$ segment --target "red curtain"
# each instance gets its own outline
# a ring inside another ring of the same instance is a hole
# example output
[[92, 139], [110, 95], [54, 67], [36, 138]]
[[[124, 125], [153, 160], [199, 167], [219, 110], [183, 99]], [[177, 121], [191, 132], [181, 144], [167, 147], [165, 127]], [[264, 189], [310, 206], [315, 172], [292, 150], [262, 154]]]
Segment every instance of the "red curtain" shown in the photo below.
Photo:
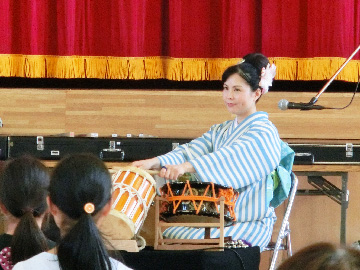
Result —
[[63, 56], [77, 55], [92, 56], [128, 56], [133, 57], [140, 56], [161, 55], [161, 21], [157, 17], [161, 15], [161, 0], [141, 1], [105, 1], [69, 0], [5, 0], [0, 2], [0, 33], [2, 41], [0, 45], [0, 54], [56, 55]]
[[[348, 57], [360, 44], [359, 36], [360, 32], [360, 26], [359, 21], [360, 17], [359, 10], [360, 0], [337, 0], [333, 1], [323, 0], [310, 1], [298, 0], [272, 0], [270, 1], [263, 1], [262, 26], [262, 49], [264, 53], [272, 56], [295, 57]], [[358, 54], [355, 59], [360, 59]]]
[[[151, 79], [164, 78], [176, 80], [210, 80], [219, 79], [224, 68], [235, 63], [245, 54], [256, 51], [262, 52], [278, 65], [278, 79], [293, 80], [328, 79], [352, 52], [360, 45], [360, 0], [253, 0], [214, 0], [210, 1], [176, 0], [122, 0], [116, 1], [82, 0], [2, 0], [0, 4], [0, 76], [83, 78]], [[349, 81], [356, 81], [360, 68], [360, 53], [358, 53], [338, 78]]]

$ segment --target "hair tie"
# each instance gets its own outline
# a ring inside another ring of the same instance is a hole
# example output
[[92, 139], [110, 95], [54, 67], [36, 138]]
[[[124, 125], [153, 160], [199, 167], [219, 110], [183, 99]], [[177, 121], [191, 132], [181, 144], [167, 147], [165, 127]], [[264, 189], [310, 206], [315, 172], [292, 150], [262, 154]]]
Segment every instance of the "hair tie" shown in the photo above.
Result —
[[19, 211], [20, 216], [22, 216], [28, 213], [32, 214], [33, 216], [34, 210], [32, 208], [26, 207], [28, 208], [22, 209]]
[[95, 207], [94, 204], [89, 202], [90, 203], [86, 203], [84, 206], [84, 210], [87, 214], [91, 214], [95, 211]]
[[244, 63], [245, 61], [245, 59], [240, 60], [237, 64], [239, 64], [237, 65]]

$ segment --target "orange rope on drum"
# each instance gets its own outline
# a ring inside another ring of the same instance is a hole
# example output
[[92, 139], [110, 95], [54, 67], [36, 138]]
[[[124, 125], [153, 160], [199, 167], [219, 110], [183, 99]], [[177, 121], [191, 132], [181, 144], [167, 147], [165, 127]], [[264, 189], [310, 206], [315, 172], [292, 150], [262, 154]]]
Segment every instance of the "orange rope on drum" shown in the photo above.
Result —
[[231, 216], [235, 217], [235, 222], [236, 220], [236, 216], [234, 211], [235, 203], [238, 197], [238, 193], [234, 193], [234, 191], [232, 187], [229, 189], [219, 189], [219, 197], [222, 197], [222, 195], [225, 199], [225, 204], [227, 204], [230, 212]]
[[[234, 211], [235, 203], [238, 197], [238, 193], [234, 192], [233, 188], [224, 189], [220, 188], [218, 190], [218, 196], [216, 196], [215, 187], [214, 183], [208, 184], [205, 190], [203, 195], [199, 196], [200, 195], [194, 195], [193, 190], [189, 181], [187, 180], [181, 195], [177, 195], [175, 196], [171, 188], [170, 183], [167, 183], [167, 193], [165, 196], [167, 200], [173, 204], [173, 214], [175, 214], [178, 208], [182, 201], [192, 201], [197, 214], [199, 214], [204, 201], [210, 202], [214, 203], [216, 211], [219, 213], [219, 210], [217, 206], [219, 198], [223, 196], [225, 199], [225, 203], [228, 207], [230, 213], [232, 217], [234, 217], [236, 222], [236, 216]], [[212, 194], [207, 195], [210, 190], [210, 185], [211, 187]], [[197, 206], [196, 201], [200, 201]], [[189, 193], [190, 195], [185, 194]]]

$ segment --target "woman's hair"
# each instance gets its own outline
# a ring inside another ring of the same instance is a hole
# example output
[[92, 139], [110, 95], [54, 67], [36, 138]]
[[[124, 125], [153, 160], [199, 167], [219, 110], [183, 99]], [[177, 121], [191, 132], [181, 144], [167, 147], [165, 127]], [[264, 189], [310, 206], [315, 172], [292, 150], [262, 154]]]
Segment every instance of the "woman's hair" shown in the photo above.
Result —
[[[93, 219], [111, 199], [111, 192], [112, 184], [110, 175], [108, 170], [104, 163], [98, 158], [89, 154], [76, 154], [68, 157], [62, 160], [53, 170], [49, 191], [50, 200], [72, 221], [68, 219], [59, 226], [70, 227], [62, 237], [58, 246], [58, 256], [61, 270], [74, 269], [111, 269], [110, 260], [100, 234]], [[91, 215], [84, 211], [84, 206], [88, 203], [93, 203], [95, 210]]]
[[276, 270], [300, 270], [304, 269], [311, 270], [355, 270], [360, 269], [360, 250], [346, 246], [340, 247], [336, 245], [329, 243], [316, 243], [300, 250], [291, 257], [284, 261]]
[[10, 161], [5, 166], [0, 177], [0, 200], [10, 214], [15, 217], [20, 219], [12, 238], [11, 249], [11, 257], [13, 264], [31, 257], [39, 253], [48, 249], [47, 240], [37, 223], [34, 217], [39, 217], [44, 214], [47, 209], [46, 197], [48, 193], [49, 179], [49, 174], [48, 170], [40, 161], [33, 157], [29, 156], [23, 156]]
[[261, 75], [261, 69], [265, 67], [270, 63], [268, 58], [264, 55], [260, 53], [252, 53], [245, 55], [243, 58], [244, 62], [252, 65], [256, 68], [259, 78]]
[[236, 74], [237, 74], [245, 80], [250, 86], [253, 92], [260, 88], [259, 87], [260, 77], [257, 72], [256, 68], [251, 64], [244, 62], [243, 63], [231, 66], [227, 68], [224, 72], [222, 76], [222, 82], [225, 83], [225, 82], [231, 75]]
[[[232, 74], [237, 74], [243, 78], [250, 86], [253, 92], [260, 88], [259, 83], [260, 83], [261, 75], [262, 68], [266, 68], [269, 63], [270, 63], [267, 57], [260, 53], [251, 53], [243, 56], [243, 61], [236, 65], [230, 67], [226, 69], [222, 76], [222, 80], [223, 84]], [[258, 102], [260, 98], [255, 101]]]

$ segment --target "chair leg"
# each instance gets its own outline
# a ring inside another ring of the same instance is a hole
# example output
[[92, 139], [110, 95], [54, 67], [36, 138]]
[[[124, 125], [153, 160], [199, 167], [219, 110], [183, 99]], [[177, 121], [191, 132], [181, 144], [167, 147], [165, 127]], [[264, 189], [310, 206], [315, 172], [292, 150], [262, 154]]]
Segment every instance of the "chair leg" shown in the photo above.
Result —
[[286, 249], [287, 253], [287, 257], [293, 256], [292, 255], [291, 242], [290, 233], [289, 222], [287, 222], [283, 231], [283, 233], [279, 232], [279, 234], [278, 238], [279, 238], [275, 244], [272, 257], [270, 266], [269, 270], [271, 270], [275, 269], [276, 263], [280, 249], [285, 251]]
[[285, 251], [286, 249], [287, 253], [287, 257], [293, 256], [292, 255], [292, 251], [290, 233], [289, 218], [290, 212], [292, 207], [296, 192], [298, 183], [298, 179], [294, 173], [291, 174], [292, 181], [292, 185], [290, 193], [288, 198], [288, 202], [286, 206], [284, 215], [283, 219], [277, 239], [275, 243], [275, 248], [274, 246], [270, 267], [269, 269], [271, 270], [275, 269], [276, 261], [277, 261], [278, 253], [280, 249]]
[[291, 242], [290, 229], [287, 235], [287, 239], [286, 237], [287, 241], [287, 256], [290, 257], [292, 256], [292, 249]]

